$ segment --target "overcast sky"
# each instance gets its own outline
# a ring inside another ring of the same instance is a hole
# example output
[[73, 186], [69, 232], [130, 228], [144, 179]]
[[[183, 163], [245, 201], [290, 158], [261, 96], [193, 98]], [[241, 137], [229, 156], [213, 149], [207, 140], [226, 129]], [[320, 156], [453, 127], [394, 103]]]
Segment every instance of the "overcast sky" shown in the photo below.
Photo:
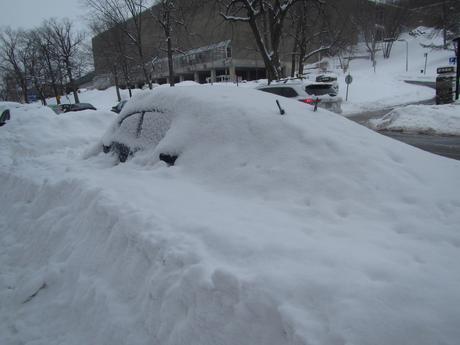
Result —
[[53, 17], [60, 18], [66, 17], [74, 21], [79, 29], [85, 29], [87, 25], [84, 18], [87, 11], [82, 4], [80, 0], [0, 0], [0, 26], [10, 26], [13, 28], [17, 28], [21, 27], [27, 29], [37, 26], [45, 19]]

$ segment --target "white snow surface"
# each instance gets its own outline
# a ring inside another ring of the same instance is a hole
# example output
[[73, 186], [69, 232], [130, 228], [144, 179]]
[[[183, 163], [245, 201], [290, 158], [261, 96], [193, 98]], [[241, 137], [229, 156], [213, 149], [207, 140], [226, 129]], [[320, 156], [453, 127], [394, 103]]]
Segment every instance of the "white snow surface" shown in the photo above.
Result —
[[[159, 145], [136, 155], [125, 164], [116, 164], [113, 156], [100, 153], [100, 139], [115, 120], [115, 115], [100, 111], [75, 113], [70, 116], [57, 116], [48, 109], [37, 106], [13, 109], [10, 121], [0, 129], [0, 343], [5, 345], [156, 344], [269, 344], [375, 344], [457, 344], [460, 337], [460, 163], [407, 146], [324, 110], [315, 111], [296, 101], [281, 99], [286, 116], [279, 115], [274, 96], [247, 88], [192, 87], [160, 88], [141, 94], [126, 107], [135, 107], [135, 101], [167, 108], [172, 117], [171, 127]], [[181, 154], [174, 167], [168, 167], [155, 157], [169, 149]]]
[[[456, 56], [452, 50], [447, 50], [427, 48], [426, 45], [442, 45], [442, 33], [430, 28], [421, 27], [416, 30], [418, 36], [412, 36], [407, 33], [402, 34], [400, 38], [407, 41], [408, 47], [408, 71], [406, 71], [406, 41], [395, 41], [389, 59], [384, 59], [381, 49], [376, 56], [377, 63], [375, 73], [373, 69], [371, 60], [356, 59], [351, 61], [349, 69], [345, 74], [339, 69], [333, 71], [338, 74], [339, 94], [345, 101], [346, 95], [346, 89], [345, 76], [350, 72], [354, 81], [350, 84], [348, 101], [342, 103], [343, 114], [348, 115], [406, 104], [435, 98], [435, 90], [425, 86], [420, 86], [406, 83], [405, 80], [412, 81], [425, 81], [434, 82], [436, 77], [436, 69], [440, 67], [449, 66], [449, 57]], [[366, 55], [365, 46], [360, 46], [355, 55]], [[425, 53], [427, 53], [427, 65], [426, 72], [421, 73], [425, 68]], [[336, 60], [336, 66], [340, 64]]]
[[460, 103], [445, 105], [414, 105], [397, 108], [392, 111], [383, 117], [378, 119], [372, 119], [369, 121], [370, 127], [376, 130], [383, 130], [398, 131], [412, 133], [448, 135], [460, 135]]

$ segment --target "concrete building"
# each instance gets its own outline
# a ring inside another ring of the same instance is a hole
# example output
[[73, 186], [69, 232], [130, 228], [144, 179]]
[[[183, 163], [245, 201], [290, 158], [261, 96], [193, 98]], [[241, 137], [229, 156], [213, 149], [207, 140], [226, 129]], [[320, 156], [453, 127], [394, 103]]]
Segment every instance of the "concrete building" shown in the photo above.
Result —
[[[183, 18], [184, 24], [174, 28], [173, 45], [178, 50], [174, 55], [174, 69], [176, 82], [184, 80], [193, 80], [201, 83], [219, 81], [253, 80], [266, 77], [265, 66], [256, 46], [251, 29], [247, 23], [231, 23], [224, 20], [220, 14], [220, 9], [216, 2], [211, 0], [194, 1], [182, 0], [185, 9]], [[165, 49], [165, 38], [158, 22], [150, 11], [145, 11], [143, 18], [143, 31], [142, 38], [145, 51], [144, 65], [148, 70], [151, 80], [160, 84], [168, 82], [168, 67]], [[96, 76], [100, 80], [104, 78], [113, 84], [114, 46], [111, 42], [116, 37], [121, 38], [109, 30], [94, 37], [92, 41]], [[126, 37], [122, 37], [124, 48], [131, 58], [130, 83], [135, 84], [146, 82], [140, 68], [142, 61], [139, 60], [135, 47], [127, 41]], [[287, 75], [290, 67], [292, 44], [289, 39], [284, 39], [280, 48], [282, 65]], [[126, 78], [120, 76], [120, 84], [126, 83]]]

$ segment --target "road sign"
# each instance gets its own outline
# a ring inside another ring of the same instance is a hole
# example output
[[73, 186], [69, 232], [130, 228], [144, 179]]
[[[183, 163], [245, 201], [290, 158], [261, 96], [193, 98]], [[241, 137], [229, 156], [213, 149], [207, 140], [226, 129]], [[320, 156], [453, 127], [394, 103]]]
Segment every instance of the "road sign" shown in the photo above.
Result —
[[353, 80], [352, 76], [349, 74], [345, 77], [345, 81], [347, 85], [346, 94], [346, 101], [348, 101], [348, 98], [349, 86], [352, 82]]
[[349, 74], [345, 77], [345, 80], [346, 84], [351, 84], [353, 80], [352, 76]]
[[450, 57], [449, 60], [449, 64], [451, 64], [455, 65], [457, 62], [457, 58], [455, 57]]
[[441, 67], [437, 68], [437, 74], [454, 73], [455, 70], [454, 67]]

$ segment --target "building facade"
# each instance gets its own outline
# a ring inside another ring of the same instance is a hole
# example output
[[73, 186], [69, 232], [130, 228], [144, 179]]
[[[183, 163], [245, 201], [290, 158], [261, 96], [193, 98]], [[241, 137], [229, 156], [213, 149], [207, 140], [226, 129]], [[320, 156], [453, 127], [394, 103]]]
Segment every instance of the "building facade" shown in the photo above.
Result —
[[[200, 83], [220, 81], [252, 80], [266, 77], [265, 66], [255, 43], [252, 32], [248, 24], [243, 22], [229, 22], [224, 20], [220, 13], [220, 9], [214, 0], [195, 1], [182, 0], [184, 13], [181, 19], [183, 23], [174, 27], [172, 38], [175, 51], [173, 58], [174, 64], [175, 81], [192, 80]], [[141, 72], [143, 63], [149, 74], [151, 80], [160, 84], [168, 82], [169, 75], [164, 34], [160, 25], [151, 11], [146, 11], [143, 16], [142, 39], [144, 51], [144, 61], [140, 61], [134, 46], [127, 40], [126, 35], [114, 34], [113, 30], [106, 31], [94, 37], [92, 41], [96, 76], [100, 78], [113, 78], [116, 52], [116, 48], [120, 49], [120, 43], [125, 53], [130, 58], [130, 83], [135, 84], [146, 82], [145, 78]], [[287, 75], [289, 73], [292, 45], [289, 39], [284, 39], [280, 48], [282, 65]], [[120, 73], [120, 84], [126, 83], [125, 77]], [[121, 40], [118, 45], [113, 43], [115, 39]]]

